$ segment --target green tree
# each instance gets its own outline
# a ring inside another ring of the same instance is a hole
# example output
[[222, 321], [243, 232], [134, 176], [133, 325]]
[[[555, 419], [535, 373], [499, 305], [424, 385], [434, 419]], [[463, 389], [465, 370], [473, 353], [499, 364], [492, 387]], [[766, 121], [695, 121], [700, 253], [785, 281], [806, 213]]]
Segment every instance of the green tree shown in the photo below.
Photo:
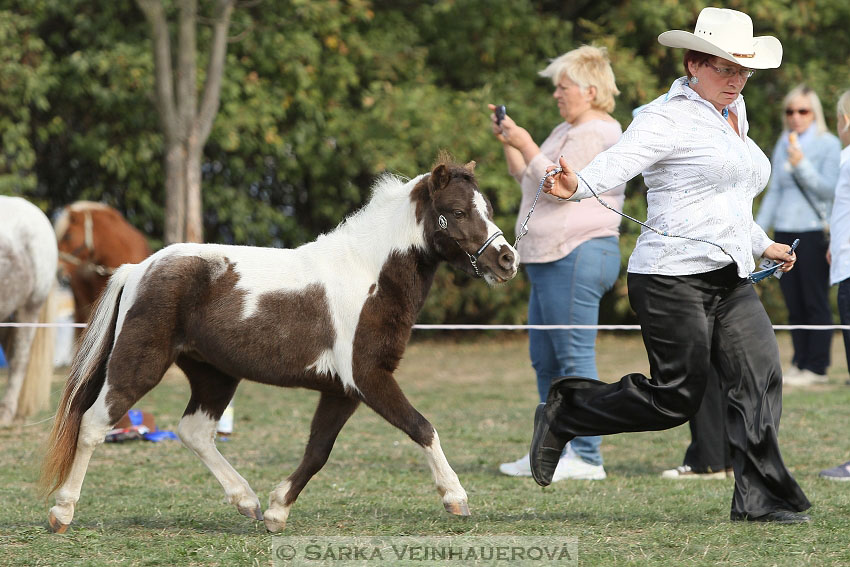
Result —
[[[691, 29], [705, 2], [664, 0], [659, 2], [520, 0], [344, 0], [333, 1], [291, 0], [243, 5], [232, 12], [229, 35], [236, 39], [223, 54], [219, 109], [200, 158], [204, 234], [207, 241], [294, 247], [328, 230], [365, 201], [376, 176], [386, 171], [410, 177], [428, 170], [440, 149], [448, 149], [460, 161], [476, 160], [479, 184], [494, 204], [497, 222], [511, 239], [520, 201], [518, 187], [506, 171], [500, 146], [490, 134], [487, 103], [506, 103], [512, 116], [540, 142], [560, 119], [551, 97], [551, 83], [536, 74], [550, 59], [585, 42], [607, 46], [621, 92], [614, 115], [625, 128], [634, 108], [664, 93], [681, 72], [681, 52], [658, 45], [656, 36], [667, 29]], [[85, 0], [0, 0], [0, 117], [3, 121], [0, 191], [23, 193], [51, 210], [80, 198], [104, 201], [119, 208], [159, 246], [164, 241], [168, 143], [157, 109], [156, 69], [149, 24], [133, 4]], [[756, 33], [780, 37], [786, 52], [781, 69], [757, 72], [745, 89], [752, 138], [769, 154], [781, 128], [781, 100], [787, 90], [804, 79], [820, 93], [832, 127], [836, 97], [850, 85], [850, 34], [846, 33], [850, 4], [843, 0], [730, 0], [726, 7], [743, 10], [753, 17]], [[523, 322], [528, 290], [523, 277], [493, 290], [455, 271], [441, 271], [420, 321]], [[624, 268], [615, 289], [603, 302], [603, 322], [629, 321]], [[643, 184], [639, 178], [629, 185], [626, 211], [645, 219]], [[758, 287], [776, 322], [784, 313], [776, 285]], [[198, 62], [210, 62], [213, 28], [198, 26]], [[623, 222], [621, 246], [624, 267], [639, 232], [635, 224]], [[178, 2], [162, 2], [166, 14], [179, 14]], [[195, 86], [201, 90], [207, 73], [199, 70]], [[172, 23], [170, 37], [180, 37]]]
[[199, 16], [198, 0], [179, 0], [176, 30], [177, 46], [174, 51], [166, 10], [161, 0], [136, 0], [150, 25], [155, 75], [155, 101], [164, 138], [164, 164], [166, 203], [165, 242], [201, 242], [203, 238], [201, 176], [204, 146], [208, 140], [219, 105], [219, 100], [231, 16], [236, 0], [217, 0], [212, 7], [212, 16], [209, 20], [212, 29], [207, 57], [208, 61], [200, 101], [197, 90], [197, 32]]
[[33, 113], [48, 108], [48, 90], [58, 82], [52, 74], [50, 53], [37, 33], [37, 20], [28, 15], [0, 8], [0, 193], [11, 194], [30, 194], [37, 185], [35, 170], [37, 156], [33, 141], [49, 136], [53, 129], [51, 123], [40, 127], [34, 124]]

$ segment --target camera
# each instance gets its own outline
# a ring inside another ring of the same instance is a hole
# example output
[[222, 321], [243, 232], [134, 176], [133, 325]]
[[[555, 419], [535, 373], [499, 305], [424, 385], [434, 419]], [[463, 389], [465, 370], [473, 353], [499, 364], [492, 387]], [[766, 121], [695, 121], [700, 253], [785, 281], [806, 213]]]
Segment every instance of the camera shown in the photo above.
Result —
[[505, 118], [506, 114], [506, 105], [499, 105], [495, 107], [496, 125], [500, 125], [501, 121]]

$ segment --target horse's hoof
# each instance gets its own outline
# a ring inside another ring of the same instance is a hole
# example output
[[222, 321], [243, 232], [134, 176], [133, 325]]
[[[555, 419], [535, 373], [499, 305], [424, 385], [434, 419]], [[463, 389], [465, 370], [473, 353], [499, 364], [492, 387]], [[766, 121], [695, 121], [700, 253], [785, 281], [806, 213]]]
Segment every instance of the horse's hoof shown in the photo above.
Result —
[[263, 521], [264, 517], [261, 509], [258, 504], [255, 508], [250, 508], [241, 506], [237, 506], [238, 511], [243, 515], [257, 521]]
[[285, 527], [286, 521], [281, 522], [275, 521], [269, 518], [270, 517], [265, 517], [264, 524], [268, 532], [273, 533], [277, 533], [283, 530]]
[[70, 524], [65, 524], [59, 521], [52, 511], [51, 511], [48, 518], [50, 530], [54, 533], [58, 534], [62, 534], [66, 532]]
[[447, 512], [454, 515], [461, 516], [470, 516], [470, 510], [469, 512], [468, 502], [464, 501], [459, 502], [448, 502], [443, 504]]

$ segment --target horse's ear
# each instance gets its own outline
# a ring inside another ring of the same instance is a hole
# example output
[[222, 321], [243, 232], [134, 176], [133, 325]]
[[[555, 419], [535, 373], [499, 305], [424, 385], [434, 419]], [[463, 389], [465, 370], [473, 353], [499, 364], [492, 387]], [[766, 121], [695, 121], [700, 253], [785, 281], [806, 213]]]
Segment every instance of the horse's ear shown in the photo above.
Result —
[[450, 173], [448, 167], [444, 164], [440, 164], [433, 169], [431, 173], [431, 192], [432, 196], [437, 191], [445, 187], [450, 182]]
[[474, 169], [477, 165], [475, 161], [473, 160], [471, 161], [470, 161], [466, 164], [463, 167], [471, 173], [474, 173]]

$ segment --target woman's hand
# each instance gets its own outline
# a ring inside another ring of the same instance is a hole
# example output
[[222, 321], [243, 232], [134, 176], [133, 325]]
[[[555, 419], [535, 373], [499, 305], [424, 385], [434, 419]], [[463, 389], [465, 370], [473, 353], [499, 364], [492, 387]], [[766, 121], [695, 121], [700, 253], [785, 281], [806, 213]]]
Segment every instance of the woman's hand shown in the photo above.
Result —
[[[543, 191], [561, 199], [568, 199], [576, 192], [578, 185], [578, 177], [568, 164], [562, 155], [559, 159], [559, 164], [561, 168], [561, 172], [545, 179]], [[546, 168], [547, 173], [557, 167], [553, 165]]]
[[787, 151], [788, 162], [795, 168], [802, 160], [805, 157], [798, 143], [798, 135], [793, 131], [789, 136], [789, 143]]
[[[494, 112], [490, 116], [492, 123], [492, 130], [497, 139], [503, 144], [509, 145], [521, 151], [525, 148], [536, 145], [528, 132], [523, 128], [517, 125], [508, 114], [505, 116], [500, 123], [497, 124], [497, 119]], [[488, 103], [488, 107], [491, 111], [495, 111], [496, 106]]]
[[772, 260], [786, 263], [778, 270], [782, 272], [788, 272], [793, 268], [797, 258], [795, 253], [789, 253], [791, 246], [787, 244], [775, 243], [769, 246], [763, 253], [763, 257]]

